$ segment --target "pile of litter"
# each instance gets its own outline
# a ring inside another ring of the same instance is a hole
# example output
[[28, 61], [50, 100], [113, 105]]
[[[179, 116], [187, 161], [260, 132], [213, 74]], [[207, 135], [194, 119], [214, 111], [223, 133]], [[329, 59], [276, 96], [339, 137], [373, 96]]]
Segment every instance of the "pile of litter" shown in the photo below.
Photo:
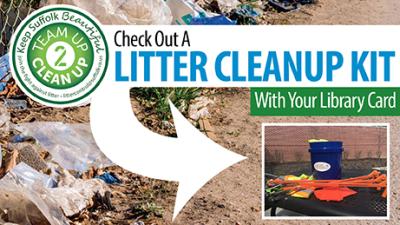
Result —
[[269, 5], [271, 6], [280, 12], [286, 12], [299, 9], [301, 5], [307, 4], [311, 4], [315, 3], [315, 0], [268, 0]]
[[259, 24], [263, 14], [268, 13], [271, 7], [278, 11], [289, 11], [297, 9], [304, 4], [312, 4], [316, 0], [265, 0], [267, 1], [257, 0], [178, 0], [102, 0], [93, 2], [91, 1], [67, 0], [47, 0], [45, 4], [69, 4], [74, 5], [89, 11], [100, 20], [103, 24], [167, 24], [190, 25], [254, 25]]
[[0, 224], [7, 223], [24, 224], [73, 224], [80, 225], [97, 224], [103, 221], [107, 224], [142, 224], [142, 221], [158, 224], [163, 220], [164, 210], [167, 206], [171, 206], [176, 192], [176, 184], [153, 180], [130, 173], [115, 165], [99, 150], [91, 134], [89, 124], [70, 124], [58, 122], [39, 122], [21, 123], [15, 124], [11, 122], [10, 110], [0, 102]]
[[[15, 99], [17, 99], [23, 97], [23, 93], [21, 92], [13, 78], [12, 78], [10, 70], [9, 58], [8, 54], [5, 55], [0, 57], [0, 98]], [[20, 107], [20, 105], [19, 104], [14, 102], [14, 100], [9, 100], [7, 104], [11, 107], [17, 106], [15, 107]]]
[[106, 172], [99, 174], [95, 177], [88, 177], [82, 178], [82, 174], [90, 168], [100, 168], [112, 165], [110, 161], [105, 157], [97, 147], [90, 133], [89, 124], [33, 123], [16, 125], [8, 121], [10, 117], [3, 105], [0, 105], [1, 121], [0, 127], [2, 144], [0, 170], [0, 223], [9, 222], [20, 224], [69, 224], [68, 218], [79, 214], [82, 210], [93, 207], [96, 203], [93, 199], [101, 197], [106, 198], [110, 190], [106, 183], [119, 183], [120, 179]]

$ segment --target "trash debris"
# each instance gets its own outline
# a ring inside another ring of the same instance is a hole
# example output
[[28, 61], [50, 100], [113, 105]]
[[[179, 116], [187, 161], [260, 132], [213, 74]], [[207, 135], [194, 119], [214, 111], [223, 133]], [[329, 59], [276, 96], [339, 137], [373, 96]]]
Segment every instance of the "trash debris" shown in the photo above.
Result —
[[7, 146], [12, 152], [16, 152], [18, 155], [17, 159], [16, 164], [23, 162], [38, 171], [44, 171], [48, 169], [48, 167], [44, 159], [43, 160], [40, 154], [43, 150], [38, 145], [30, 143], [12, 143]]
[[0, 131], [7, 131], [9, 130], [10, 120], [10, 115], [8, 111], [4, 106], [4, 105], [0, 103]]
[[135, 222], [132, 224], [130, 225], [144, 225], [146, 224], [142, 221], [137, 221], [139, 222]]
[[277, 10], [280, 11], [286, 12], [298, 9], [298, 5], [297, 2], [289, 0], [268, 0], [269, 4]]
[[7, 108], [14, 109], [23, 110], [27, 109], [27, 101], [25, 100], [9, 99], [4, 99], [4, 106]]
[[3, 159], [4, 164], [0, 169], [0, 177], [4, 176], [6, 174], [10, 171], [17, 165], [17, 161], [19, 154], [19, 152], [17, 151], [13, 151], [11, 152], [6, 152], [5, 156], [4, 157], [4, 161]]
[[116, 24], [120, 25], [124, 24], [128, 25], [164, 25], [171, 24], [172, 20], [171, 10], [168, 7], [163, 0], [100, 0], [92, 1], [70, 0], [47, 0], [47, 4], [70, 4], [86, 10], [93, 14], [98, 20], [104, 24]]
[[164, 119], [161, 123], [162, 128], [167, 129], [171, 129], [175, 127], [174, 124], [169, 121], [165, 120]]
[[231, 19], [231, 20], [236, 21], [238, 25], [257, 25], [258, 23], [257, 19], [256, 18], [260, 15], [259, 12], [256, 11], [253, 6], [247, 4], [243, 4], [238, 7], [239, 8], [234, 9], [226, 15]]
[[59, 205], [66, 216], [69, 217], [74, 216], [80, 213], [84, 209], [93, 207], [94, 203], [92, 199], [98, 193], [103, 197], [109, 189], [104, 182], [98, 179], [83, 180], [81, 179], [72, 179], [72, 181], [70, 176], [68, 181], [64, 180], [60, 181], [58, 188], [49, 189], [49, 195], [56, 199], [57, 199]]
[[217, 138], [215, 134], [215, 130], [214, 129], [211, 125], [208, 119], [206, 118], [200, 118], [199, 121], [200, 131], [203, 133], [212, 140], [216, 140]]
[[104, 195], [101, 195], [100, 192], [96, 192], [94, 196], [93, 197], [93, 201], [94, 203], [93, 208], [98, 209], [96, 208], [101, 208], [107, 210], [113, 210], [116, 208], [112, 205], [111, 200], [111, 195], [112, 195], [110, 191], [106, 191]]
[[43, 148], [50, 153], [52, 159], [65, 169], [83, 172], [94, 166], [98, 168], [112, 165], [112, 162], [101, 152], [96, 144], [91, 132], [90, 126], [87, 124], [66, 124], [58, 122], [36, 122], [30, 123], [19, 124], [17, 129], [19, 129], [24, 135], [31, 136], [36, 139]]
[[194, 17], [192, 20], [190, 25], [236, 25], [236, 22], [233, 21], [224, 16], [220, 15], [221, 16], [209, 17], [198, 17], [200, 18]]
[[235, 9], [239, 6], [240, 2], [237, 0], [217, 0], [217, 2], [221, 11], [224, 12], [230, 12], [231, 10]]
[[12, 143], [16, 143], [27, 142], [35, 142], [34, 138], [30, 136], [27, 136], [22, 134], [18, 134], [14, 136], [10, 139], [11, 144]]
[[199, 18], [209, 17], [210, 15], [203, 9], [191, 0], [166, 0], [166, 4], [168, 5], [171, 10], [173, 18], [173, 24], [184, 25], [189, 25], [194, 17]]
[[109, 184], [117, 184], [121, 183], [121, 181], [114, 173], [106, 172], [101, 175], [94, 177], [102, 180], [106, 183]]
[[268, 3], [277, 10], [281, 12], [286, 12], [298, 9], [300, 8], [300, 5], [305, 4], [311, 4], [315, 3], [315, 0], [269, 0]]
[[45, 225], [49, 224], [54, 225], [69, 225], [68, 221], [62, 212], [59, 206], [58, 199], [53, 198], [46, 187], [52, 184], [47, 176], [40, 174], [30, 167], [23, 163], [21, 163], [15, 167], [4, 177], [0, 181], [0, 211], [7, 211], [8, 222], [27, 225], [32, 225], [41, 224]]
[[193, 119], [193, 120], [197, 121], [201, 118], [206, 118], [210, 116], [207, 106], [210, 104], [214, 104], [214, 101], [213, 101], [207, 97], [203, 96], [200, 96], [193, 100], [194, 103], [189, 106], [188, 115], [189, 113], [189, 118]]
[[1, 97], [11, 98], [24, 96], [24, 95], [20, 90], [11, 75], [10, 69], [9, 58], [8, 54], [4, 55], [4, 56], [0, 57], [0, 97], [3, 96]]
[[9, 57], [8, 54], [4, 55], [5, 56], [0, 57], [0, 91], [4, 91], [7, 85], [7, 83], [11, 77], [9, 61]]
[[40, 186], [47, 188], [53, 188], [57, 186], [57, 182], [54, 179], [47, 175], [41, 173], [36, 170], [28, 165], [22, 162], [23, 163], [20, 163], [12, 169], [12, 175], [18, 177], [18, 180], [19, 184], [22, 184], [27, 187], [40, 184]]

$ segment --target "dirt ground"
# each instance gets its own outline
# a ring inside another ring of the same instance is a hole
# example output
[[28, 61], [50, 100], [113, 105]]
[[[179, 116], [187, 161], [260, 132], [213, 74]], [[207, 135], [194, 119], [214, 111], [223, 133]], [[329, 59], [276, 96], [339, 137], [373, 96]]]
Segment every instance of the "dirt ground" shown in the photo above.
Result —
[[318, 0], [317, 4], [304, 6], [299, 9], [299, 10], [287, 13], [267, 13], [265, 23], [272, 24], [303, 24], [326, 25], [391, 25], [400, 24], [400, 14], [398, 10], [400, 7], [400, 1], [396, 0]]

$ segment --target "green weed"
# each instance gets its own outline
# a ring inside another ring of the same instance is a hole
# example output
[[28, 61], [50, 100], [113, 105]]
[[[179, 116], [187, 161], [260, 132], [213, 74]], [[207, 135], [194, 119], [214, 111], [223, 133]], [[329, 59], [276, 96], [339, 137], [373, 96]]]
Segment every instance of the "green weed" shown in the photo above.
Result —
[[158, 117], [163, 120], [169, 120], [172, 116], [169, 107], [169, 100], [183, 113], [187, 112], [190, 101], [200, 95], [200, 88], [135, 88], [131, 90], [131, 97], [137, 98], [147, 108], [155, 109], [154, 110]]

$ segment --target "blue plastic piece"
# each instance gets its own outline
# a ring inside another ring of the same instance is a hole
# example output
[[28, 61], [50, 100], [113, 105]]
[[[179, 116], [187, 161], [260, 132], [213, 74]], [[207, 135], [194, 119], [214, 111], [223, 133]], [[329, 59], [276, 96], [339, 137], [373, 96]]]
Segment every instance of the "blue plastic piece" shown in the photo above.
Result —
[[343, 143], [339, 141], [332, 141], [328, 142], [318, 142], [310, 143], [310, 147], [309, 151], [311, 154], [311, 164], [313, 173], [315, 177], [319, 180], [326, 180], [341, 179], [341, 164], [343, 148]]
[[191, 25], [236, 25], [236, 22], [231, 20], [226, 17], [222, 15], [218, 16], [212, 17], [194, 17], [191, 22]]
[[9, 58], [8, 54], [5, 55], [1, 57], [0, 58], [0, 91], [2, 91], [6, 88], [6, 84], [11, 77], [11, 75], [9, 72], [10, 69]]
[[94, 177], [102, 180], [106, 183], [109, 184], [119, 184], [121, 183], [120, 179], [119, 179], [115, 176], [112, 174], [108, 172], [105, 172], [105, 173], [99, 176]]

